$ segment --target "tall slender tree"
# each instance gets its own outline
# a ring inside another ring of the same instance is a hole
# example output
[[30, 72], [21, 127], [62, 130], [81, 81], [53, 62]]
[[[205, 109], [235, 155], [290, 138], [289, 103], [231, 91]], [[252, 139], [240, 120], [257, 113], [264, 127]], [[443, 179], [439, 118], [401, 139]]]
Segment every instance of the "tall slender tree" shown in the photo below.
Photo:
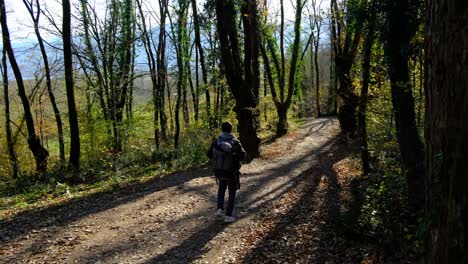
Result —
[[[328, 89], [327, 104], [327, 113], [328, 115], [332, 115], [336, 114], [337, 110], [337, 95], [336, 97], [338, 83], [336, 73], [336, 68], [334, 62], [335, 61], [334, 46], [333, 42], [331, 40], [330, 45], [330, 61], [329, 74], [330, 76]], [[330, 29], [331, 31], [331, 26]]]
[[[281, 15], [280, 28], [280, 56], [277, 55], [274, 38], [269, 34], [267, 30], [264, 30], [264, 42], [261, 46], [261, 50], [265, 68], [273, 100], [277, 110], [278, 118], [276, 133], [279, 136], [285, 135], [288, 129], [287, 114], [289, 108], [292, 102], [292, 96], [298, 84], [298, 80], [296, 76], [300, 59], [300, 41], [301, 35], [300, 28], [301, 24], [302, 10], [306, 2], [301, 0], [296, 0], [296, 9], [294, 27], [294, 41], [292, 47], [292, 53], [289, 68], [289, 75], [286, 77], [286, 60], [284, 52], [284, 6], [282, 0], [280, 2]], [[267, 46], [274, 63], [274, 69], [278, 77], [279, 99], [273, 80], [272, 72], [265, 46]], [[286, 88], [286, 78], [288, 78], [287, 89]]]
[[65, 162], [65, 149], [63, 131], [63, 124], [60, 112], [56, 102], [55, 96], [52, 89], [51, 71], [50, 69], [48, 56], [45, 48], [44, 41], [41, 35], [39, 27], [39, 23], [41, 14], [41, 9], [39, 0], [23, 0], [23, 2], [26, 7], [31, 18], [33, 22], [34, 31], [39, 45], [43, 61], [45, 74], [46, 78], [46, 85], [49, 97], [53, 110], [55, 116], [58, 134], [60, 159], [63, 162]]
[[[210, 124], [213, 122], [209, 121], [212, 119], [211, 106], [210, 92], [208, 88], [208, 75], [206, 67], [205, 58], [205, 53], [202, 46], [201, 42], [200, 25], [200, 19], [198, 13], [197, 3], [196, 0], [191, 0], [192, 10], [193, 21], [194, 25], [195, 37], [195, 42], [198, 56], [202, 72], [202, 77], [203, 85], [205, 93], [206, 105], [205, 111]], [[198, 73], [195, 77], [198, 78]]]
[[257, 130], [259, 126], [258, 95], [260, 82], [259, 79], [259, 44], [257, 4], [256, 0], [246, 0], [240, 1], [240, 6], [244, 36], [244, 58], [242, 63], [241, 58], [241, 46], [239, 42], [239, 32], [237, 26], [237, 9], [235, 0], [228, 0], [224, 1], [216, 1], [216, 8], [217, 26], [221, 51], [221, 59], [224, 73], [226, 76], [227, 82], [236, 102], [234, 110], [237, 116], [240, 139], [247, 153], [248, 160], [259, 156], [259, 150], [260, 140], [257, 135]]
[[385, 26], [383, 30], [384, 48], [384, 52], [387, 59], [391, 84], [392, 103], [395, 120], [396, 133], [400, 150], [403, 168], [405, 170], [409, 189], [409, 200], [417, 209], [424, 201], [424, 194], [420, 184], [423, 182], [424, 169], [423, 154], [423, 145], [418, 133], [415, 120], [414, 98], [413, 97], [408, 65], [411, 48], [410, 43], [416, 32], [421, 22], [420, 17], [418, 14], [421, 9], [422, 1], [396, 0], [394, 1], [385, 1], [384, 9], [385, 21]]
[[[160, 145], [159, 127], [160, 101], [161, 100], [160, 93], [158, 82], [157, 61], [153, 52], [152, 39], [146, 25], [145, 15], [143, 11], [142, 4], [142, 0], [136, 0], [136, 5], [137, 5], [140, 18], [140, 23], [138, 23], [139, 28], [141, 32], [141, 37], [147, 58], [147, 64], [149, 69], [150, 77], [152, 85], [153, 96], [154, 114], [153, 119], [154, 133], [154, 137], [156, 149], [159, 149]], [[160, 18], [163, 19], [164, 15], [163, 13]], [[159, 29], [164, 31], [162, 28]]]
[[81, 6], [81, 17], [83, 24], [85, 51], [79, 55], [86, 58], [81, 65], [89, 75], [87, 79], [90, 84], [96, 91], [106, 124], [110, 123], [111, 129], [108, 125], [108, 132], [112, 137], [112, 147], [114, 152], [121, 152], [123, 147], [124, 133], [123, 115], [125, 106], [129, 95], [130, 83], [134, 81], [131, 78], [133, 70], [132, 55], [135, 48], [134, 16], [134, 5], [132, 0], [126, 0], [122, 1], [114, 0], [110, 0], [104, 17], [104, 21], [98, 17], [97, 12], [86, 0], [80, 0]]
[[[315, 93], [316, 95], [315, 100], [317, 115], [319, 117], [322, 115], [320, 107], [320, 94], [319, 90], [320, 86], [320, 70], [318, 60], [319, 49], [321, 37], [322, 19], [320, 14], [320, 10], [321, 2], [319, 3], [315, 0], [312, 1], [314, 28], [315, 27], [316, 32], [312, 39], [314, 50], [314, 57], [315, 79]], [[313, 29], [312, 32], [313, 35]]]
[[0, 21], [2, 30], [3, 46], [7, 53], [13, 71], [16, 79], [18, 92], [21, 100], [24, 112], [24, 120], [25, 118], [28, 134], [28, 145], [35, 159], [36, 165], [36, 170], [39, 172], [45, 172], [47, 168], [47, 159], [49, 155], [48, 151], [43, 147], [38, 136], [37, 136], [28, 96], [27, 96], [22, 74], [18, 64], [11, 44], [9, 31], [7, 23], [6, 9], [4, 0], [0, 0]]
[[468, 152], [468, 4], [466, 0], [427, 0], [426, 4], [425, 73], [426, 111], [425, 133], [426, 153], [427, 213], [430, 220], [430, 232], [426, 263], [431, 264], [468, 263], [468, 165], [467, 160]]
[[[167, 132], [167, 117], [165, 111], [165, 94], [166, 86], [168, 90], [169, 88], [167, 80], [166, 48], [166, 19], [168, 15], [168, 0], [158, 0], [159, 5], [160, 21], [160, 26], [158, 44], [156, 51], [157, 62], [156, 66], [158, 75], [157, 76], [157, 80], [159, 95], [159, 118], [160, 122], [161, 132], [162, 139], [166, 142], [168, 141]], [[170, 94], [168, 94], [168, 98], [170, 99]], [[168, 103], [170, 104], [170, 100]]]
[[358, 15], [360, 10], [363, 8], [362, 1], [358, 0], [351, 0], [338, 4], [337, 0], [331, 0], [331, 28], [335, 69], [335, 73], [339, 80], [339, 87], [337, 93], [339, 98], [338, 113], [338, 118], [340, 123], [341, 131], [345, 134], [354, 134], [357, 128], [356, 113], [356, 109], [359, 103], [359, 97], [355, 92], [355, 88], [352, 82], [351, 75], [351, 69], [354, 63], [361, 37], [363, 20], [361, 16]]
[[10, 111], [9, 88], [9, 84], [7, 64], [7, 60], [6, 49], [2, 49], [2, 62], [1, 66], [4, 91], [5, 113], [5, 124], [6, 136], [8, 151], [9, 156], [12, 168], [12, 174], [13, 178], [17, 178], [19, 174], [19, 165], [17, 156], [15, 151], [12, 137], [12, 133], [10, 115]]
[[[175, 45], [176, 49], [177, 65], [178, 70], [177, 77], [178, 75], [177, 84], [177, 97], [175, 113], [175, 126], [174, 145], [176, 148], [179, 146], [180, 134], [180, 120], [179, 116], [181, 107], [183, 102], [182, 100], [187, 98], [184, 95], [186, 94], [187, 78], [187, 73], [186, 68], [189, 61], [188, 53], [189, 47], [189, 37], [187, 31], [187, 16], [189, 4], [189, 0], [178, 0], [177, 15], [177, 33], [174, 37], [176, 40]], [[174, 27], [173, 23], [171, 26]]]
[[72, 40], [71, 31], [71, 8], [69, 0], [62, 0], [63, 14], [63, 26], [62, 30], [63, 38], [64, 62], [65, 74], [65, 79], [69, 120], [70, 128], [70, 153], [69, 164], [76, 170], [78, 170], [80, 165], [80, 143], [79, 132], [78, 117], [76, 107], [74, 91], [73, 74], [72, 45], [71, 38]]
[[371, 65], [372, 48], [374, 41], [375, 37], [376, 11], [376, 5], [375, 0], [366, 1], [369, 5], [367, 15], [364, 46], [363, 54], [362, 67], [362, 83], [359, 106], [358, 117], [358, 130], [361, 143], [361, 156], [363, 171], [364, 174], [368, 174], [370, 170], [369, 157], [368, 143], [367, 138], [367, 124], [366, 120], [367, 116], [368, 90], [370, 81]]

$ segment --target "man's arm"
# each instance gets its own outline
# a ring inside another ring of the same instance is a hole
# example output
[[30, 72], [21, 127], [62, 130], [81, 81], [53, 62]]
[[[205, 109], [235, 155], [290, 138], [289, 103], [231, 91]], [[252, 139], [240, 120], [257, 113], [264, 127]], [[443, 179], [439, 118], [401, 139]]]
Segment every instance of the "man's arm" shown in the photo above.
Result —
[[245, 159], [246, 153], [241, 144], [239, 140], [238, 142], [237, 140], [238, 150], [236, 154], [236, 155], [240, 162], [241, 161]]

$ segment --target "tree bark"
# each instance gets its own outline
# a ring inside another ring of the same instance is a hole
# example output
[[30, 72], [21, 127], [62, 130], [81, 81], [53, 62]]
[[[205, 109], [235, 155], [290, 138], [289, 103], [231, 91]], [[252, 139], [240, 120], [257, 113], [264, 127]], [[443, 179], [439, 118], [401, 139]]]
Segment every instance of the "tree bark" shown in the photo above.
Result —
[[196, 55], [195, 64], [195, 93], [196, 99], [194, 108], [196, 108], [195, 113], [195, 120], [198, 122], [200, 114], [199, 115], [200, 109], [199, 111], [200, 105], [200, 83], [199, 76], [200, 78], [199, 71], [199, 52], [197, 48], [195, 50]]
[[317, 117], [321, 117], [322, 116], [320, 106], [320, 94], [319, 90], [320, 86], [320, 73], [318, 61], [318, 49], [319, 45], [318, 41], [320, 40], [317, 40], [317, 43], [313, 46], [315, 46], [315, 53], [314, 57], [315, 71], [316, 71], [315, 76], [315, 82], [316, 90], [315, 88], [316, 97], [315, 99], [316, 103]]
[[391, 89], [393, 109], [395, 116], [395, 122], [396, 132], [400, 150], [403, 168], [405, 170], [409, 189], [409, 201], [413, 209], [419, 209], [420, 205], [424, 203], [424, 193], [421, 184], [423, 181], [424, 170], [423, 155], [423, 145], [420, 139], [416, 125], [414, 103], [408, 65], [409, 55], [406, 47], [410, 47], [410, 42], [416, 31], [417, 27], [414, 22], [410, 22], [410, 13], [408, 0], [399, 0], [388, 3], [387, 14], [388, 31], [385, 37], [385, 55], [389, 64], [389, 72], [391, 84]]
[[364, 51], [362, 65], [362, 83], [359, 106], [358, 117], [358, 130], [361, 143], [361, 157], [363, 169], [363, 174], [367, 175], [370, 171], [369, 154], [367, 136], [367, 125], [366, 121], [367, 113], [368, 91], [369, 84], [370, 80], [370, 65], [372, 53], [372, 47], [374, 40], [375, 21], [376, 17], [375, 2], [372, 2], [368, 12], [369, 16], [367, 23], [367, 31], [365, 40], [364, 45]]
[[175, 126], [174, 145], [176, 149], [179, 145], [180, 135], [180, 110], [181, 106], [185, 109], [182, 104], [183, 102], [182, 100], [186, 101], [186, 84], [187, 86], [186, 66], [188, 63], [188, 38], [186, 26], [187, 26], [187, 14], [188, 2], [185, 0], [179, 0], [178, 10], [177, 27], [177, 39], [176, 43], [177, 59], [178, 74], [177, 87], [177, 96], [175, 114]]
[[79, 169], [80, 153], [80, 145], [79, 130], [78, 119], [75, 100], [73, 78], [72, 44], [71, 41], [71, 9], [69, 0], [62, 0], [63, 10], [63, 28], [62, 32], [63, 36], [64, 60], [66, 89], [69, 114], [70, 134], [70, 153], [69, 162], [73, 169], [77, 170]]
[[317, 10], [316, 3], [317, 2], [313, 1], [314, 17], [315, 23], [315, 27], [317, 30], [317, 34], [314, 39], [313, 37], [314, 47], [314, 53], [315, 75], [315, 86], [316, 97], [315, 99], [316, 103], [317, 117], [321, 117], [322, 116], [320, 106], [320, 95], [319, 91], [320, 85], [320, 71], [318, 61], [318, 53], [319, 49], [320, 39], [321, 21], [319, 24], [319, 19], [317, 15]]
[[335, 59], [334, 52], [333, 43], [331, 43], [330, 56], [330, 78], [328, 90], [327, 107], [327, 113], [328, 115], [332, 115], [336, 114], [337, 105], [336, 100], [337, 82], [334, 63]]
[[[331, 0], [331, 11], [332, 15], [331, 24], [332, 41], [333, 45], [335, 60], [335, 72], [339, 80], [339, 89], [337, 90], [337, 94], [340, 98], [338, 110], [338, 117], [342, 133], [349, 135], [354, 135], [357, 127], [356, 112], [359, 102], [359, 98], [354, 91], [354, 86], [351, 79], [351, 69], [354, 62], [359, 42], [361, 37], [362, 19], [351, 16], [354, 21], [348, 21], [348, 25], [350, 23], [354, 24], [353, 28], [344, 24], [342, 15], [344, 11], [338, 5], [336, 0]], [[345, 30], [344, 34], [341, 30]]]
[[277, 108], [278, 117], [278, 121], [277, 126], [276, 135], [284, 135], [286, 134], [288, 130], [287, 111], [284, 107], [279, 107], [281, 108]]
[[[202, 71], [202, 78], [204, 86], [205, 91], [206, 103], [206, 114], [210, 124], [211, 124], [211, 110], [210, 93], [208, 87], [208, 76], [206, 68], [204, 52], [203, 48], [201, 44], [200, 31], [200, 25], [197, 7], [196, 0], [191, 0], [193, 21], [195, 33], [195, 41], [199, 57], [199, 59]], [[197, 77], [198, 79], [198, 74]]]
[[186, 129], [188, 128], [190, 124], [189, 115], [188, 103], [187, 94], [187, 83], [188, 77], [186, 74], [186, 79], [185, 84], [183, 87], [183, 95], [182, 99], [183, 99], [182, 105], [183, 109], [183, 114], [184, 124]]
[[234, 0], [227, 0], [225, 1], [216, 1], [216, 5], [217, 27], [219, 36], [221, 52], [221, 58], [228, 85], [236, 101], [235, 111], [237, 116], [240, 139], [247, 153], [246, 159], [249, 160], [259, 156], [259, 150], [260, 140], [257, 135], [257, 131], [259, 124], [259, 112], [257, 108], [258, 102], [259, 80], [258, 49], [258, 31], [256, 1], [254, 0], [242, 1], [241, 5], [242, 19], [244, 27], [244, 47], [245, 55], [242, 69], [241, 62], [240, 49], [236, 19], [236, 11]]
[[18, 93], [22, 102], [24, 113], [24, 117], [26, 122], [28, 134], [28, 145], [35, 159], [37, 171], [42, 173], [46, 171], [47, 167], [47, 159], [49, 155], [48, 151], [43, 147], [36, 133], [32, 114], [28, 97], [26, 93], [22, 75], [15, 57], [13, 49], [11, 45], [9, 32], [7, 24], [7, 19], [6, 15], [5, 2], [4, 0], [0, 0], [0, 21], [2, 30], [3, 46], [6, 51], [17, 82]]
[[198, 120], [198, 97], [197, 95], [199, 86], [196, 83], [195, 85], [193, 84], [192, 73], [191, 68], [189, 63], [187, 66], [188, 77], [187, 75], [187, 77], [189, 82], [189, 86], [192, 99], [193, 108], [194, 112], [194, 119], [196, 123]]
[[468, 165], [467, 161], [468, 153], [468, 18], [468, 3], [464, 0], [427, 0], [426, 7], [425, 69], [426, 119], [425, 126], [426, 158], [427, 214], [430, 224], [429, 244], [426, 259], [427, 264], [468, 263]]
[[423, 48], [421, 48], [421, 49], [418, 56], [419, 72], [419, 100], [417, 114], [417, 127], [419, 128], [421, 127], [422, 119], [422, 111], [424, 96], [424, 90], [423, 92], [424, 84], [424, 57]]
[[[157, 61], [157, 79], [159, 94], [159, 106], [159, 119], [161, 130], [161, 136], [164, 142], [168, 142], [167, 129], [167, 117], [165, 111], [165, 94], [166, 86], [168, 86], [167, 77], [167, 68], [165, 60], [166, 44], [166, 19], [168, 12], [168, 0], [158, 0], [160, 12], [160, 29], [159, 36], [158, 46], [156, 51]], [[170, 95], [168, 95], [168, 99], [170, 99]], [[169, 103], [170, 106], [170, 100]]]
[[4, 90], [5, 112], [5, 124], [7, 144], [8, 152], [12, 168], [12, 176], [14, 179], [18, 178], [19, 172], [19, 165], [12, 138], [12, 133], [10, 117], [10, 112], [9, 89], [9, 85], [8, 74], [6, 53], [6, 49], [3, 49], [2, 54], [2, 68], [3, 82]]

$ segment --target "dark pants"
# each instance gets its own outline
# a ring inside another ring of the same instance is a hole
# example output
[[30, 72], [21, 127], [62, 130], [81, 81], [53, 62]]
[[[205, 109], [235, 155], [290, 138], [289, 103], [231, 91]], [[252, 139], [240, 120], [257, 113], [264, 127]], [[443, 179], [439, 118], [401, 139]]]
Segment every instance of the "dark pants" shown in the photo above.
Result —
[[234, 208], [236, 191], [237, 189], [237, 185], [235, 180], [219, 179], [218, 182], [217, 209], [224, 209], [224, 200], [226, 189], [228, 189], [229, 194], [227, 207], [226, 210], [226, 215], [228, 216], [232, 216], [232, 213]]

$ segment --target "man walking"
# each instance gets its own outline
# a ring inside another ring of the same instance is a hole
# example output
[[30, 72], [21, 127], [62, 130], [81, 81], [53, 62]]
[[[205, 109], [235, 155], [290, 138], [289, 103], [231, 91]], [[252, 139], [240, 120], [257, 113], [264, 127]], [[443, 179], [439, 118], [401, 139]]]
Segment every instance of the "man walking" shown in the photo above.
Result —
[[[224, 222], [229, 223], [233, 222], [235, 219], [232, 214], [234, 208], [236, 191], [240, 188], [240, 183], [239, 179], [241, 163], [240, 163], [245, 157], [245, 152], [238, 139], [236, 139], [232, 133], [232, 125], [228, 122], [224, 122], [222, 125], [222, 134], [212, 142], [207, 154], [212, 162], [215, 176], [218, 184], [217, 207], [216, 216], [221, 219], [224, 217]], [[229, 196], [226, 211], [224, 211], [224, 200], [226, 189], [228, 189]]]

